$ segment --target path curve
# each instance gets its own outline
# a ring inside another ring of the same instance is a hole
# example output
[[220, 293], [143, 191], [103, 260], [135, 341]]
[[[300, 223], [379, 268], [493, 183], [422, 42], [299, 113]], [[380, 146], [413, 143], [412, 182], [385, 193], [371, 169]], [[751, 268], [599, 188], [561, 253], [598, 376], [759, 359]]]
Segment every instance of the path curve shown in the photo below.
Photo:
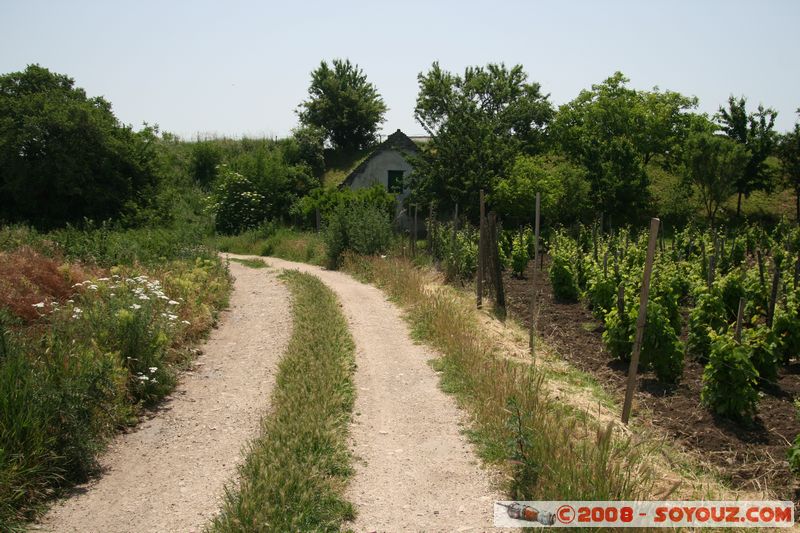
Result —
[[269, 257], [266, 262], [277, 268], [298, 270], [316, 275], [338, 295], [355, 342], [357, 369], [355, 376], [357, 392], [351, 436], [351, 447], [357, 459], [356, 472], [348, 487], [347, 498], [355, 504], [358, 514], [356, 522], [348, 525], [357, 531], [486, 531], [491, 529], [493, 501], [505, 499], [491, 486], [489, 472], [482, 467], [470, 444], [461, 432], [466, 417], [451, 398], [440, 390], [438, 377], [427, 362], [437, 355], [427, 348], [412, 341], [409, 329], [398, 307], [389, 301], [380, 289], [358, 282], [346, 274]]
[[270, 269], [252, 269], [232, 262], [230, 268], [235, 280], [230, 309], [222, 314], [220, 326], [212, 332], [192, 370], [182, 374], [177, 388], [153, 417], [143, 422], [131, 433], [118, 436], [100, 460], [104, 473], [98, 480], [77, 489], [77, 494], [55, 505], [36, 529], [57, 532], [199, 532], [220, 509], [223, 485], [236, 477], [236, 466], [242, 459], [243, 446], [258, 434], [260, 418], [267, 409], [278, 361], [286, 349], [292, 328], [290, 293]]

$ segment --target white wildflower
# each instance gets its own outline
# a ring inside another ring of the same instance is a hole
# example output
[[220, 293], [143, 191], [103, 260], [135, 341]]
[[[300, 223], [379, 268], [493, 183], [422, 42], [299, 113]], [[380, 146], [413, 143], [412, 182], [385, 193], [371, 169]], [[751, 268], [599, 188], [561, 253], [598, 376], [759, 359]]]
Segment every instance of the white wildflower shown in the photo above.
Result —
[[178, 302], [174, 300], [169, 300], [168, 303], [170, 305], [179, 305], [179, 302]]
[[133, 303], [129, 308], [133, 310], [137, 310], [141, 308], [141, 305]]
[[140, 300], [147, 300], [151, 299], [147, 296], [148, 295], [142, 294], [138, 296], [139, 301]]
[[98, 290], [98, 286], [94, 284], [92, 284], [87, 287], [91, 290]]
[[150, 374], [151, 373], [155, 373], [157, 371], [157, 367], [149, 367]]
[[190, 322], [186, 320], [182, 320], [181, 323], [187, 325], [191, 325], [191, 323]]
[[37, 304], [32, 304], [33, 307], [38, 308], [44, 308], [45, 304], [44, 300], [43, 302], [35, 303]]

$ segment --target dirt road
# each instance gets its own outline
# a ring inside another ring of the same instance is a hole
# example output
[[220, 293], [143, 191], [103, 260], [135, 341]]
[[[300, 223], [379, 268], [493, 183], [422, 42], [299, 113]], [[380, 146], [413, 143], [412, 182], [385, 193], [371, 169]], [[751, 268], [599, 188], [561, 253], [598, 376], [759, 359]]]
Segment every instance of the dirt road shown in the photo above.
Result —
[[464, 416], [452, 399], [439, 389], [437, 375], [427, 362], [436, 356], [425, 347], [414, 343], [398, 308], [377, 288], [363, 284], [342, 273], [328, 271], [308, 265], [267, 257], [269, 265], [279, 268], [296, 269], [319, 276], [339, 297], [356, 345], [357, 370], [355, 380], [357, 395], [352, 433], [352, 448], [357, 459], [356, 472], [349, 486], [348, 497], [355, 505], [358, 513], [357, 522], [348, 525], [358, 531], [487, 531], [492, 524], [492, 501], [504, 498], [490, 486], [489, 473], [480, 466], [471, 446], [460, 432]]
[[56, 532], [200, 532], [219, 508], [224, 484], [235, 477], [235, 467], [242, 458], [242, 447], [257, 434], [260, 418], [267, 407], [277, 363], [284, 351], [291, 333], [291, 305], [288, 290], [276, 278], [276, 273], [267, 269], [253, 269], [231, 262], [231, 270], [236, 279], [230, 309], [222, 315], [220, 327], [213, 331], [192, 371], [183, 374], [176, 390], [154, 416], [130, 433], [117, 437], [100, 461], [105, 473], [96, 481], [77, 489], [76, 495], [56, 505], [44, 518], [38, 529]]

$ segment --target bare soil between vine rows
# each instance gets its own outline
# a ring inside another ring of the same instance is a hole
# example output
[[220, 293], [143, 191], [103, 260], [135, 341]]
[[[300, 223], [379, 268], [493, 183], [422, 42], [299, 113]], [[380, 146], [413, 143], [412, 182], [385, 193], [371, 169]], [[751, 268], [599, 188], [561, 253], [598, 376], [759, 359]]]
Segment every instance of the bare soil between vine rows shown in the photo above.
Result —
[[[758, 405], [758, 413], [752, 425], [737, 424], [714, 416], [700, 402], [703, 365], [687, 357], [681, 383], [673, 390], [666, 390], [657, 383], [652, 371], [641, 374], [634, 404], [634, 414], [642, 425], [660, 428], [673, 438], [676, 443], [718, 469], [733, 487], [750, 490], [769, 491], [777, 498], [800, 501], [800, 485], [788, 469], [786, 454], [791, 442], [800, 431], [800, 423], [795, 415], [794, 398], [800, 397], [800, 362], [796, 361], [781, 371], [779, 380], [780, 388], [763, 392]], [[547, 274], [549, 260], [545, 258], [545, 271], [539, 278], [537, 286], [541, 296], [537, 330], [539, 335], [563, 358], [579, 369], [592, 374], [621, 404], [624, 396], [628, 365], [612, 358], [605, 348], [602, 339], [602, 324], [583, 303], [563, 303], [555, 300]], [[508, 272], [504, 274], [508, 313], [528, 327], [530, 323], [529, 303], [534, 290], [531, 281], [532, 263], [522, 279], [513, 278]]]

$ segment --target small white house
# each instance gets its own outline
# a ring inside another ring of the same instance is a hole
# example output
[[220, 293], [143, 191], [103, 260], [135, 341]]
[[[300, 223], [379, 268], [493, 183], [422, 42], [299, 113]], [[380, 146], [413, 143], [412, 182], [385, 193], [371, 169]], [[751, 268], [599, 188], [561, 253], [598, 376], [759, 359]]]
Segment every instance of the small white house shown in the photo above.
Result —
[[409, 156], [415, 155], [419, 150], [417, 145], [399, 129], [380, 144], [345, 179], [339, 187], [348, 187], [352, 189], [366, 188], [379, 184], [397, 195], [397, 223], [405, 225], [405, 217], [402, 212], [402, 201], [409, 195], [409, 190], [404, 183], [404, 178], [412, 171], [412, 167], [408, 160]]

